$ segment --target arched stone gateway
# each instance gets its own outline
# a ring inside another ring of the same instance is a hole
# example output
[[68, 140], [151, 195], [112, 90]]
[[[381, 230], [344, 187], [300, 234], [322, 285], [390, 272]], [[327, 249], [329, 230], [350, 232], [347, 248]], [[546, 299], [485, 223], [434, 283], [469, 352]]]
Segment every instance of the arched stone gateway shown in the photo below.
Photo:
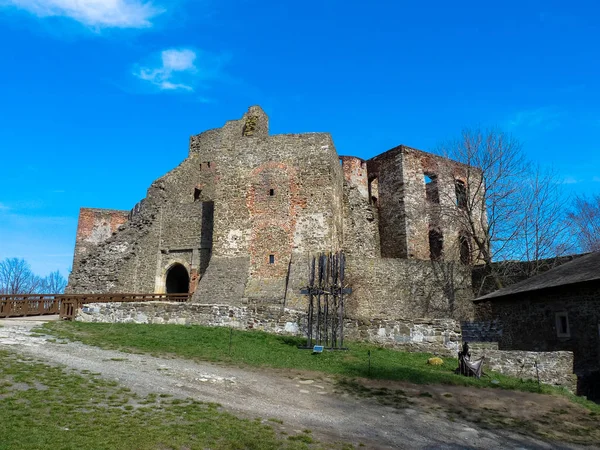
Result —
[[177, 263], [170, 267], [167, 273], [166, 278], [166, 294], [185, 293], [189, 293], [189, 288], [190, 280], [188, 272], [185, 267], [181, 264]]

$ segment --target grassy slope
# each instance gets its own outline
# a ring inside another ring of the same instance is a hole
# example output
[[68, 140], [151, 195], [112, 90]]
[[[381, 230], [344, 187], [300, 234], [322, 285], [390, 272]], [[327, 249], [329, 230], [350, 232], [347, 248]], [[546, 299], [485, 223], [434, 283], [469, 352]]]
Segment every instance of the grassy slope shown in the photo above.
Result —
[[105, 381], [92, 374], [79, 374], [42, 364], [0, 349], [0, 450], [41, 449], [107, 450], [116, 449], [257, 449], [270, 449], [355, 448], [351, 446], [323, 446], [313, 440], [307, 432], [285, 437], [276, 431], [274, 421], [249, 420], [239, 419], [221, 410], [218, 405], [152, 395], [142, 398], [113, 382]]
[[[309, 350], [301, 350], [296, 347], [306, 342], [302, 338], [275, 335], [256, 331], [244, 331], [234, 330], [231, 336], [231, 353], [229, 349], [230, 329], [222, 327], [124, 324], [102, 324], [71, 322], [53, 322], [45, 325], [44, 330], [56, 336], [106, 348], [160, 355], [168, 354], [184, 358], [225, 363], [316, 371], [349, 377], [365, 377], [378, 379], [401, 380], [417, 383], [439, 383], [483, 387], [492, 387], [532, 392], [565, 393], [559, 389], [545, 385], [540, 386], [532, 380], [522, 380], [493, 373], [479, 380], [453, 374], [458, 363], [456, 359], [446, 359], [442, 366], [433, 366], [426, 363], [431, 354], [402, 352], [361, 343], [350, 343], [350, 350], [325, 352], [314, 356]], [[591, 408], [597, 408], [595, 404], [581, 400], [575, 400]], [[368, 354], [371, 350], [371, 370], [369, 374]]]

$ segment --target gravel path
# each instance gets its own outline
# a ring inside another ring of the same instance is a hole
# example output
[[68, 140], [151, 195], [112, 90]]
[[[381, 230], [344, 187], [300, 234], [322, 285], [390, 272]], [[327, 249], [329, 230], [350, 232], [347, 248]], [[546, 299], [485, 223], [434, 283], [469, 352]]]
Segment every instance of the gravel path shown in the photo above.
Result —
[[48, 342], [48, 337], [32, 337], [29, 330], [40, 323], [34, 320], [0, 319], [0, 347], [9, 348], [53, 364], [63, 364], [73, 369], [97, 372], [107, 379], [115, 380], [140, 394], [165, 393], [180, 398], [191, 397], [200, 401], [220, 403], [225, 409], [239, 416], [281, 419], [289, 430], [311, 429], [315, 437], [320, 440], [362, 443], [369, 449], [403, 448], [412, 449], [546, 449], [579, 448], [575, 446], [558, 446], [506, 431], [492, 431], [480, 429], [471, 424], [451, 421], [414, 409], [397, 410], [372, 401], [333, 393], [333, 381], [327, 378], [314, 380], [301, 378], [296, 371], [272, 373], [265, 370], [242, 369], [176, 359], [169, 359], [104, 350], [79, 343], [63, 344]]

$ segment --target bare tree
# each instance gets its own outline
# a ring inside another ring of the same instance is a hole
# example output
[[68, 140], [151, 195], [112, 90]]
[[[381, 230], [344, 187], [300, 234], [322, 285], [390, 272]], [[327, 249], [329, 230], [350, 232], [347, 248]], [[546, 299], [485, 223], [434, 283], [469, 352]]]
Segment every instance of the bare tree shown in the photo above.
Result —
[[554, 172], [531, 167], [524, 156], [521, 145], [514, 137], [500, 130], [464, 130], [461, 138], [441, 146], [439, 153], [464, 165], [458, 172], [450, 175], [456, 180], [456, 190], [450, 194], [455, 197], [441, 213], [449, 220], [457, 224], [472, 240], [472, 256], [467, 260], [483, 265], [485, 276], [493, 279], [495, 289], [503, 287], [504, 272], [508, 267], [512, 270], [519, 265], [500, 263], [510, 261], [535, 261], [557, 255], [561, 248], [562, 234], [564, 230], [564, 213], [561, 209], [559, 182]]
[[523, 209], [522, 228], [516, 235], [513, 254], [515, 258], [529, 264], [521, 264], [523, 275], [532, 276], [557, 264], [556, 258], [563, 256], [574, 250], [565, 219], [567, 213], [565, 208], [566, 200], [557, 172], [552, 169], [544, 169], [537, 165], [530, 170], [528, 179], [524, 186], [522, 193], [523, 199]]
[[47, 276], [42, 278], [33, 273], [29, 265], [24, 259], [14, 258], [7, 258], [0, 262], [0, 294], [39, 294], [37, 293], [56, 294], [63, 293], [67, 283], [66, 279], [62, 276], [58, 270], [51, 273]]
[[7, 258], [0, 262], [0, 293], [5, 294], [30, 294], [38, 292], [41, 285], [42, 280], [32, 272], [29, 265], [24, 259], [14, 258]]
[[568, 222], [572, 231], [576, 241], [581, 250], [585, 252], [600, 251], [600, 195], [595, 195], [590, 198], [583, 196], [576, 197], [573, 203], [571, 210], [568, 214]]
[[57, 269], [56, 271], [52, 272], [47, 276], [41, 280], [41, 283], [39, 289], [40, 293], [61, 294], [62, 292], [63, 294], [67, 284], [67, 281], [61, 274]]

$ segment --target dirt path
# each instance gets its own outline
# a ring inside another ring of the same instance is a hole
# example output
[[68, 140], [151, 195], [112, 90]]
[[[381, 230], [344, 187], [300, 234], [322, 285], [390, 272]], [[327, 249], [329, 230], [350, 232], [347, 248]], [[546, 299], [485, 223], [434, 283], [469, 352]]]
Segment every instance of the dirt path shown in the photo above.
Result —
[[9, 319], [0, 321], [0, 347], [7, 347], [53, 364], [63, 364], [70, 368], [100, 373], [105, 378], [115, 380], [140, 394], [165, 393], [181, 398], [191, 397], [200, 401], [220, 403], [224, 408], [239, 416], [281, 419], [288, 430], [312, 429], [314, 437], [321, 440], [363, 443], [368, 449], [389, 448], [428, 449], [543, 449], [580, 448], [576, 446], [555, 445], [511, 432], [481, 429], [461, 420], [452, 421], [420, 408], [396, 409], [390, 406], [384, 406], [371, 399], [360, 399], [348, 394], [342, 395], [335, 393], [333, 380], [326, 378], [306, 379], [306, 375], [295, 371], [274, 373], [263, 370], [253, 370], [199, 363], [178, 359], [167, 359], [100, 349], [78, 343], [50, 343], [47, 337], [30, 336], [30, 330], [40, 322]]

